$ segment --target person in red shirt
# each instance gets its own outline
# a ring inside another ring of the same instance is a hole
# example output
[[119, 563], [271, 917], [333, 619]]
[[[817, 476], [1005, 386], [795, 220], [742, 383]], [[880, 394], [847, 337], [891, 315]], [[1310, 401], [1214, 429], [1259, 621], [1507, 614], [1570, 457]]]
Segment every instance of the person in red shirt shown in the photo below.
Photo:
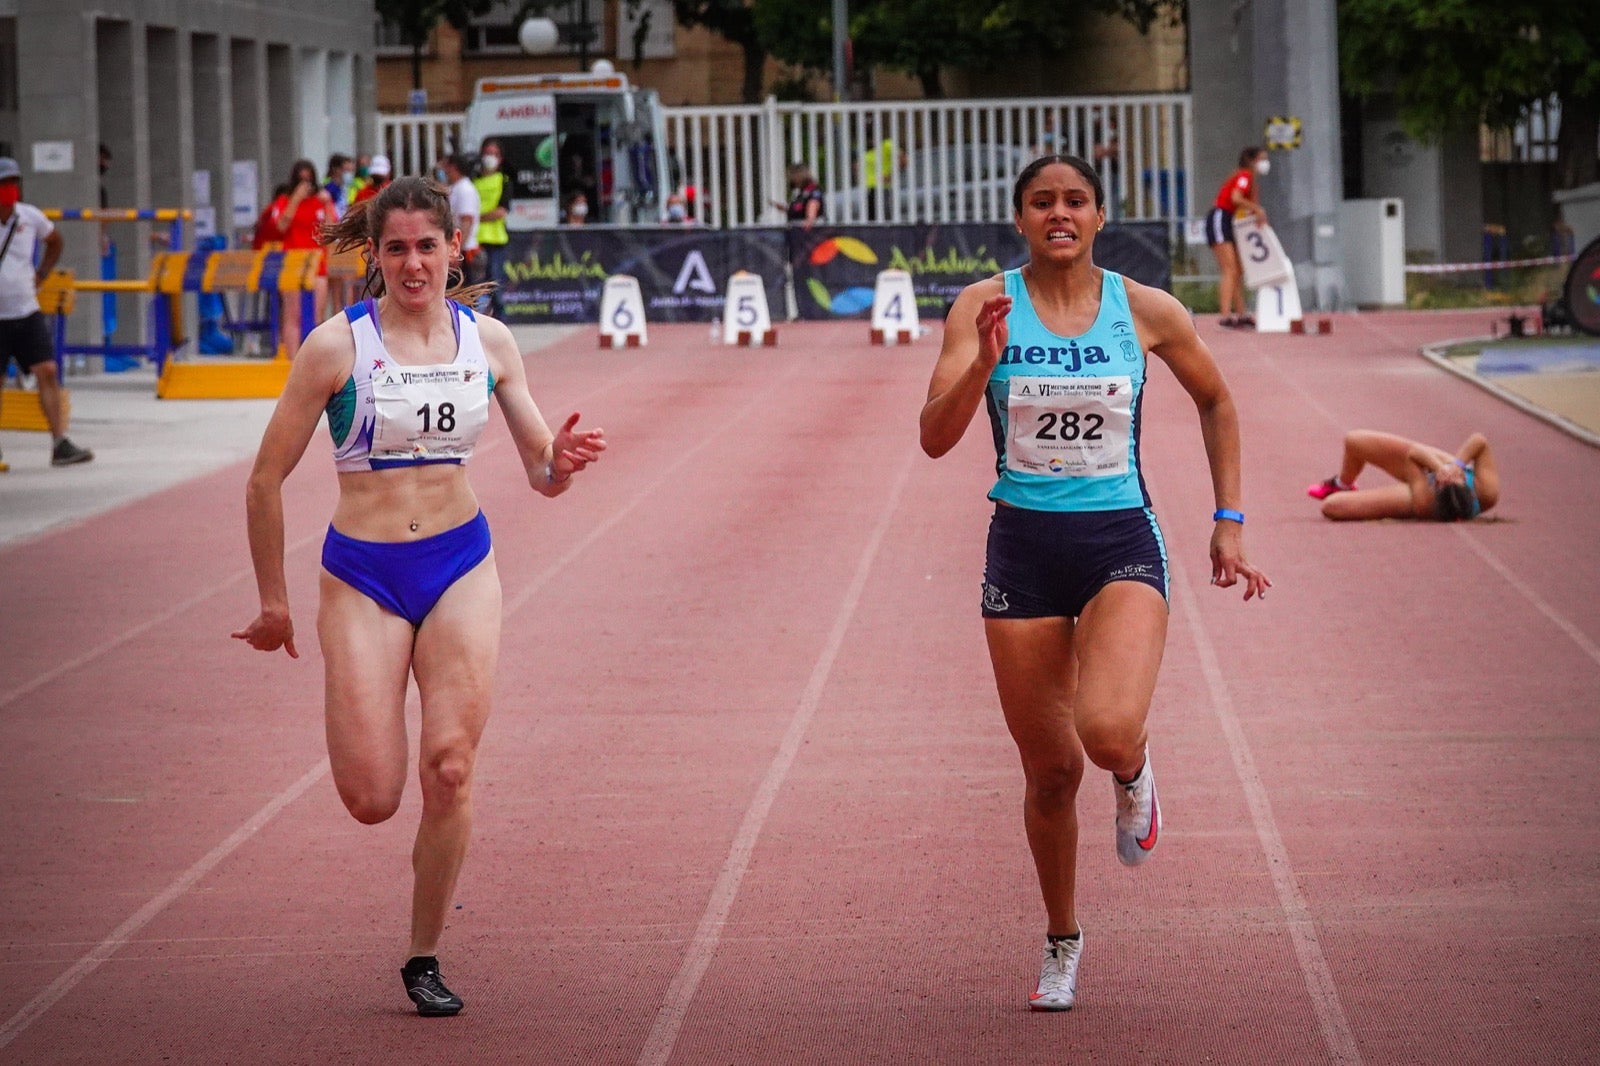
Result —
[[1219, 301], [1222, 326], [1230, 328], [1253, 328], [1256, 322], [1248, 312], [1244, 291], [1242, 267], [1234, 241], [1233, 221], [1240, 212], [1250, 212], [1264, 225], [1268, 217], [1258, 201], [1255, 185], [1257, 176], [1265, 176], [1271, 168], [1266, 149], [1252, 145], [1241, 152], [1238, 169], [1221, 185], [1213, 207], [1206, 217], [1206, 236], [1221, 270]]
[[[308, 250], [321, 248], [320, 238], [322, 225], [334, 223], [336, 217], [332, 199], [325, 190], [318, 187], [316, 169], [309, 160], [301, 159], [293, 163], [288, 183], [289, 191], [275, 200], [272, 207], [272, 217], [285, 250]], [[292, 359], [299, 349], [301, 338], [301, 305], [297, 296], [283, 300], [282, 324], [287, 356]], [[326, 260], [319, 268], [316, 286], [316, 304], [319, 319], [326, 289]]]

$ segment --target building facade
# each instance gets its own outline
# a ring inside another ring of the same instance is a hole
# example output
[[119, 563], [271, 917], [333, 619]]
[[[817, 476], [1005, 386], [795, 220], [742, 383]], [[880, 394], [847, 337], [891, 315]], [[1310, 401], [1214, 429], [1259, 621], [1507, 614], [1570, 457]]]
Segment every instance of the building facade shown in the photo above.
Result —
[[[45, 207], [88, 208], [110, 207], [198, 209], [224, 234], [248, 225], [297, 157], [312, 158], [321, 169], [332, 151], [351, 152], [373, 140], [373, 32], [370, 0], [63, 0], [0, 0], [0, 151], [19, 160], [27, 200]], [[65, 223], [66, 267], [97, 277], [98, 243], [86, 223]], [[148, 240], [121, 239], [128, 254], [118, 275], [137, 273], [148, 261]], [[109, 151], [110, 163], [102, 175], [99, 165], [101, 145]]]

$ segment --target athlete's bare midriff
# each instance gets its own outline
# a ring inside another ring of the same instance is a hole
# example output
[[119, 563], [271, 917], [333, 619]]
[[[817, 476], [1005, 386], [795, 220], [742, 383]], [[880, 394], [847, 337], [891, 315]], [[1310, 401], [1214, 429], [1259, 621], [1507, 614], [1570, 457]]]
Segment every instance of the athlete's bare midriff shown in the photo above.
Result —
[[332, 520], [333, 527], [348, 537], [375, 542], [407, 542], [438, 534], [470, 521], [480, 508], [468, 481], [464, 464], [436, 464], [339, 474], [340, 496]]

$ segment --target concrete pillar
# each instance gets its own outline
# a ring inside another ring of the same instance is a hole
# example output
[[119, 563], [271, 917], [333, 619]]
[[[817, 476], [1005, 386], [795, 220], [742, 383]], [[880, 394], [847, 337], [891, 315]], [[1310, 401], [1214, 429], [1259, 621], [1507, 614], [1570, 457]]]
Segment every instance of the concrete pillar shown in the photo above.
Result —
[[221, 210], [224, 226], [231, 185], [229, 178], [233, 138], [232, 132], [233, 116], [229, 51], [219, 35], [195, 33], [190, 36], [194, 156], [193, 170], [185, 177], [187, 202], [195, 207], [193, 172], [208, 171], [210, 176], [210, 207]]
[[[99, 180], [96, 160], [99, 140], [99, 79], [84, 76], [96, 68], [98, 47], [95, 18], [76, 10], [64, 8], [46, 0], [19, 0], [17, 24], [17, 53], [20, 61], [26, 56], [29, 77], [19, 78], [16, 157], [22, 169], [25, 200], [40, 206], [77, 207], [98, 204]], [[66, 245], [61, 265], [86, 277], [98, 274], [98, 241], [63, 230]], [[35, 146], [65, 145], [71, 149], [71, 169], [42, 172], [33, 169]]]
[[360, 151], [374, 153], [380, 151], [376, 118], [377, 105], [376, 70], [371, 54], [359, 54], [354, 57], [354, 111], [356, 122], [356, 142]]
[[255, 203], [249, 217], [233, 217], [231, 211], [232, 200], [218, 204], [218, 230], [227, 234], [232, 242], [240, 228], [252, 226], [273, 186], [268, 133], [268, 102], [265, 46], [259, 41], [236, 38], [231, 41], [231, 65], [233, 120], [233, 150], [229, 165], [248, 161], [254, 163], [257, 175]]
[[359, 154], [361, 147], [357, 140], [355, 116], [354, 67], [350, 53], [334, 52], [327, 56], [327, 87], [325, 99], [328, 118], [329, 151], [340, 151], [352, 156]]
[[302, 154], [311, 159], [321, 173], [331, 152], [329, 132], [328, 95], [328, 54], [325, 50], [308, 48], [300, 51], [297, 65], [296, 80], [299, 89], [300, 111], [300, 127], [299, 146]]
[[266, 49], [267, 63], [268, 133], [269, 165], [262, 182], [263, 198], [269, 197], [277, 184], [286, 181], [292, 164], [299, 156], [299, 97], [295, 87], [293, 50], [287, 45], [269, 44]]

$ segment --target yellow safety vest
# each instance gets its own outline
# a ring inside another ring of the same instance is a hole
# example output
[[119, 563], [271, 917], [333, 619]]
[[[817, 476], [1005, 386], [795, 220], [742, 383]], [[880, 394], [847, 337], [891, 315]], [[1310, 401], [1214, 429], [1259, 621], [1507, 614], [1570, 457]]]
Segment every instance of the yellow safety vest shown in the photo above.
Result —
[[471, 179], [480, 199], [480, 211], [477, 234], [479, 244], [503, 245], [509, 242], [504, 219], [489, 220], [483, 217], [490, 211], [500, 206], [506, 180], [504, 172], [497, 171]]
[[885, 138], [878, 146], [867, 149], [862, 158], [862, 183], [866, 188], [873, 189], [878, 187], [881, 179], [887, 178], [893, 171], [895, 159], [895, 149], [893, 139]]

